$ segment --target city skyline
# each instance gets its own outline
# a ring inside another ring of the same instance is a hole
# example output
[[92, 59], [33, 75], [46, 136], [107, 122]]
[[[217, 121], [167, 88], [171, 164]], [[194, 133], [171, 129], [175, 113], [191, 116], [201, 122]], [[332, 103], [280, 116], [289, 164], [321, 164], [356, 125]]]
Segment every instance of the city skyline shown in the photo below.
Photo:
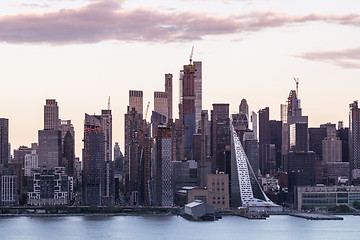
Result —
[[[270, 119], [280, 120], [280, 104], [284, 104], [290, 90], [295, 89], [293, 77], [300, 78], [299, 93], [304, 114], [309, 117], [309, 128], [328, 122], [336, 123], [341, 120], [348, 126], [349, 104], [358, 99], [359, 51], [358, 14], [360, 6], [354, 0], [338, 3], [323, 1], [294, 1], [290, 4], [285, 1], [256, 0], [252, 1], [222, 1], [190, 0], [166, 2], [153, 0], [151, 4], [143, 1], [33, 1], [31, 5], [18, 1], [1, 1], [0, 6], [3, 12], [0, 16], [0, 63], [3, 67], [0, 76], [2, 87], [0, 117], [9, 119], [9, 140], [13, 149], [37, 141], [37, 131], [43, 129], [43, 108], [46, 99], [56, 99], [59, 107], [59, 118], [72, 120], [76, 133], [76, 155], [81, 157], [83, 118], [85, 113], [97, 113], [107, 108], [108, 96], [111, 96], [111, 109], [113, 113], [113, 142], [119, 142], [122, 152], [124, 145], [124, 115], [129, 104], [128, 90], [141, 90], [144, 94], [144, 110], [148, 101], [153, 110], [153, 91], [163, 91], [165, 73], [173, 73], [173, 117], [178, 118], [179, 72], [189, 61], [191, 47], [195, 45], [193, 61], [202, 61], [203, 109], [212, 110], [212, 103], [230, 103], [230, 113], [237, 112], [241, 99], [245, 98], [248, 102], [250, 111], [256, 112], [268, 106], [270, 110]], [[93, 24], [84, 20], [91, 13], [100, 26], [82, 36], [76, 30], [86, 29], [83, 24]], [[122, 23], [117, 26], [109, 25], [109, 21], [114, 19]], [[66, 19], [74, 21], [69, 28], [60, 28], [66, 25]], [[126, 19], [135, 21], [126, 28], [123, 23]], [[65, 15], [64, 22], [55, 23], [50, 19], [59, 19]], [[53, 31], [46, 30], [47, 24], [55, 26]], [[116, 30], [123, 30], [129, 34], [116, 34]], [[30, 19], [24, 28], [24, 19]], [[113, 34], [100, 34], [106, 30]], [[183, 20], [186, 15], [192, 20]], [[165, 27], [173, 28], [173, 33]], [[165, 28], [157, 28], [160, 24]], [[112, 17], [106, 18], [106, 13]]]

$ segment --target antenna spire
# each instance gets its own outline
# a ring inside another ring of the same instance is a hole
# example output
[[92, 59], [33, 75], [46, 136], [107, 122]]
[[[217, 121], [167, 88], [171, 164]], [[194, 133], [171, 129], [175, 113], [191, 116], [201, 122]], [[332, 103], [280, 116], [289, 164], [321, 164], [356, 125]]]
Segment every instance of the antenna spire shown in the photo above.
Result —
[[108, 110], [110, 110], [110, 95], [108, 98]]

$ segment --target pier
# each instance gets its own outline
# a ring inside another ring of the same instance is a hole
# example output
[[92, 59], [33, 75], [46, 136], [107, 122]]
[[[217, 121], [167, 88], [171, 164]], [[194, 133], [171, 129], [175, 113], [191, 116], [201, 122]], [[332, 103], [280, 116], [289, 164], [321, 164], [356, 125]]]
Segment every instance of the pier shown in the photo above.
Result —
[[343, 220], [343, 218], [341, 217], [336, 216], [332, 215], [319, 214], [309, 213], [292, 213], [288, 215], [301, 218], [304, 218], [308, 220]]

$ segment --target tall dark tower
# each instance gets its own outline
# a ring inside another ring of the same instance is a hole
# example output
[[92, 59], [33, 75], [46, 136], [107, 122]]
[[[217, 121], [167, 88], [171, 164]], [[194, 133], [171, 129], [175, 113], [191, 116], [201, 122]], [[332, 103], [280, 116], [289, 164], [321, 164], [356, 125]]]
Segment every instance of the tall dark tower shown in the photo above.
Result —
[[195, 108], [195, 88], [194, 75], [196, 71], [195, 66], [192, 62], [190, 58], [190, 65], [184, 65], [182, 81], [182, 113], [184, 129], [184, 151], [185, 159], [191, 159], [192, 157], [193, 139], [193, 135], [196, 131]]
[[259, 110], [258, 115], [259, 113], [259, 168], [262, 174], [270, 173], [269, 172], [267, 168], [267, 164], [270, 160], [270, 137], [269, 116], [269, 109], [267, 106], [266, 108]]
[[211, 112], [211, 143], [212, 155], [215, 159], [216, 163], [216, 167], [220, 172], [224, 172], [230, 174], [231, 159], [230, 148], [230, 142], [231, 144], [230, 135], [230, 127], [229, 108], [229, 104], [213, 104], [213, 109]]
[[349, 105], [350, 109], [349, 116], [349, 130], [348, 134], [349, 138], [349, 160], [350, 164], [351, 178], [352, 180], [360, 178], [360, 110], [358, 106], [358, 101], [355, 101]]
[[137, 205], [142, 204], [141, 194], [143, 189], [142, 184], [143, 182], [142, 177], [143, 167], [142, 163], [141, 154], [143, 148], [144, 126], [144, 121], [142, 117], [142, 113], [138, 113], [135, 108], [128, 107], [128, 111], [125, 115], [125, 121], [124, 125], [125, 129], [125, 147], [124, 145], [125, 152], [123, 170], [123, 179], [125, 187], [125, 195], [129, 200], [129, 205]]
[[172, 113], [173, 113], [172, 107], [173, 104], [172, 99], [173, 101], [172, 93], [173, 89], [172, 85], [172, 81], [173, 75], [169, 73], [167, 74], [165, 74], [165, 90], [167, 98], [168, 113], [167, 120], [172, 119], [173, 119]]
[[84, 141], [83, 156], [83, 192], [82, 196], [84, 205], [96, 205], [98, 206], [103, 205], [102, 201], [102, 197], [105, 196], [105, 176], [104, 172], [105, 166], [105, 154], [104, 133], [101, 124], [101, 120], [100, 116], [85, 114], [84, 129], [84, 136], [83, 143]]
[[0, 118], [0, 165], [7, 165], [9, 160], [9, 142], [8, 137], [9, 133], [9, 123], [8, 119], [2, 118]]
[[74, 139], [71, 133], [68, 131], [65, 135], [63, 143], [63, 158], [66, 159], [65, 164], [66, 172], [68, 176], [73, 177], [75, 176], [75, 158], [74, 143]]

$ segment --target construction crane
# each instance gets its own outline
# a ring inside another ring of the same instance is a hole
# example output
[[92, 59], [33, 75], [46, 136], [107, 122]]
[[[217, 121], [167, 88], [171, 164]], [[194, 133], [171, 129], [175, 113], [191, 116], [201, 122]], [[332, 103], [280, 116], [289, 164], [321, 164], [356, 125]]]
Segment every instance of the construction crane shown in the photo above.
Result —
[[147, 108], [146, 107], [145, 117], [144, 118], [146, 123], [146, 120], [149, 108], [150, 104], [150, 101], [148, 101]]
[[190, 65], [192, 65], [192, 60], [193, 54], [194, 46], [192, 46], [192, 49], [190, 57]]
[[296, 97], [299, 98], [298, 94], [298, 90], [299, 78], [294, 78], [296, 77], [293, 78], [296, 84]]

